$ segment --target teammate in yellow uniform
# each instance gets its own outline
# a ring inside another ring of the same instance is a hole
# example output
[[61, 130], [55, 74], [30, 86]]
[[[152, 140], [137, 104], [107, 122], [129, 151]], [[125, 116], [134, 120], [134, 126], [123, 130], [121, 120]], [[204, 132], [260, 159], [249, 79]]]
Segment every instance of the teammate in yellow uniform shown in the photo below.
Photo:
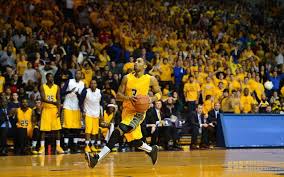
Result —
[[137, 113], [133, 105], [133, 102], [137, 101], [137, 95], [142, 95], [147, 96], [151, 86], [155, 95], [153, 97], [149, 97], [149, 101], [155, 101], [161, 99], [161, 91], [158, 82], [155, 77], [143, 73], [147, 67], [147, 66], [142, 58], [137, 58], [134, 67], [134, 73], [131, 73], [125, 76], [124, 77], [118, 90], [117, 99], [119, 101], [123, 101], [122, 121], [118, 126], [113, 132], [106, 146], [102, 149], [100, 153], [94, 155], [90, 153], [85, 153], [86, 159], [90, 168], [92, 168], [109, 153], [114, 146], [119, 140], [121, 136], [125, 136], [128, 142], [132, 144], [133, 147], [136, 147], [147, 152], [147, 153], [151, 158], [154, 165], [157, 159], [158, 147], [155, 145], [151, 147], [145, 143], [141, 140], [142, 134], [140, 125], [145, 117], [145, 113]]
[[56, 145], [56, 149], [57, 153], [64, 153], [64, 152], [60, 145], [60, 133], [61, 125], [59, 116], [60, 112], [60, 91], [59, 87], [55, 84], [53, 82], [53, 75], [49, 72], [46, 76], [47, 83], [42, 85], [40, 88], [40, 94], [42, 99], [43, 105], [41, 117], [41, 122], [40, 126], [41, 134], [41, 145], [39, 150], [38, 153], [41, 154], [45, 152], [45, 132], [56, 131], [57, 133]]
[[26, 153], [24, 151], [26, 148], [28, 140], [32, 138], [33, 128], [33, 123], [35, 120], [33, 115], [33, 111], [32, 109], [28, 107], [28, 103], [27, 99], [23, 99], [21, 103], [21, 107], [16, 109], [16, 116], [17, 124], [16, 122], [17, 129], [16, 133], [15, 150], [16, 154], [22, 154]]

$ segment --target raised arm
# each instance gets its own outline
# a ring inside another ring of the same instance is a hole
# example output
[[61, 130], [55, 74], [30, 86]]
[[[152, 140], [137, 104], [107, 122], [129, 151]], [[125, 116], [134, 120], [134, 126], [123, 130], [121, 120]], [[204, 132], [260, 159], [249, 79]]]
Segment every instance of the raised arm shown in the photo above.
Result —
[[157, 101], [161, 99], [162, 94], [159, 84], [157, 80], [154, 76], [151, 76], [150, 85], [152, 87], [154, 94], [154, 96], [152, 97], [150, 97], [152, 102]]

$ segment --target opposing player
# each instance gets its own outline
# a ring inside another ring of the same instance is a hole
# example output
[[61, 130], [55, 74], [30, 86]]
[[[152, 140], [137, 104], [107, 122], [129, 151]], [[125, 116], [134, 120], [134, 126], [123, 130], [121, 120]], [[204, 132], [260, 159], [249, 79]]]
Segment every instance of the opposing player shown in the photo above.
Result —
[[114, 146], [119, 140], [121, 136], [125, 136], [127, 141], [133, 146], [145, 151], [151, 158], [153, 165], [156, 163], [157, 159], [158, 147], [155, 145], [151, 147], [142, 141], [142, 134], [140, 125], [145, 117], [145, 113], [140, 113], [136, 112], [134, 105], [137, 100], [137, 95], [147, 96], [150, 89], [150, 87], [155, 94], [153, 97], [149, 97], [149, 103], [160, 99], [161, 97], [161, 91], [158, 82], [155, 77], [143, 73], [147, 67], [147, 66], [142, 58], [137, 58], [137, 59], [134, 65], [134, 73], [127, 74], [123, 79], [120, 86], [118, 90], [117, 99], [119, 101], [123, 101], [123, 105], [122, 120], [118, 126], [113, 132], [106, 146], [102, 149], [100, 153], [98, 154], [85, 153], [85, 157], [87, 161], [90, 168], [95, 167], [98, 161], [102, 160], [111, 150]]

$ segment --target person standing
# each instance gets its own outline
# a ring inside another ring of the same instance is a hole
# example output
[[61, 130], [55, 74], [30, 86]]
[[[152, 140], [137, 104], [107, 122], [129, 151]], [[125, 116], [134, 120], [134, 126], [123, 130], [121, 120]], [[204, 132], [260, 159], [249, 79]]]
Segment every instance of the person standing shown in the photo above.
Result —
[[51, 73], [47, 73], [46, 76], [47, 83], [40, 86], [40, 93], [43, 104], [43, 106], [41, 116], [41, 122], [40, 126], [41, 136], [41, 141], [40, 148], [37, 154], [41, 154], [45, 152], [45, 134], [46, 132], [55, 131], [57, 135], [56, 144], [56, 149], [57, 153], [61, 154], [64, 153], [64, 152], [60, 145], [60, 132], [61, 128], [60, 117], [60, 91], [59, 87], [55, 84], [54, 83], [53, 78], [53, 74]]

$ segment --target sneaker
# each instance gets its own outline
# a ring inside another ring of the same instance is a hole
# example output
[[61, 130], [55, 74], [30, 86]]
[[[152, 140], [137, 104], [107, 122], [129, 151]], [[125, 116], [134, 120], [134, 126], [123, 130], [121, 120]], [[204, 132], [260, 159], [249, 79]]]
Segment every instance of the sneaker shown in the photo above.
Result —
[[89, 153], [85, 152], [85, 160], [87, 161], [89, 168], [94, 168], [98, 162], [99, 158], [99, 156], [100, 155], [96, 154], [92, 156], [91, 153]]
[[156, 145], [152, 146], [152, 151], [148, 153], [147, 154], [151, 157], [152, 163], [154, 166], [156, 164], [158, 155], [158, 147], [159, 146]]
[[91, 152], [91, 148], [87, 145], [86, 145], [84, 150], [86, 153], [90, 153]]
[[36, 148], [34, 147], [31, 148], [31, 153], [34, 155], [36, 155], [40, 152], [36, 151]]
[[56, 148], [57, 155], [58, 154], [64, 154], [64, 152], [61, 146], [57, 145]]
[[41, 146], [38, 152], [38, 154], [45, 154], [45, 147], [43, 146]]
[[91, 147], [91, 151], [94, 152], [99, 152], [99, 151], [93, 144]]

